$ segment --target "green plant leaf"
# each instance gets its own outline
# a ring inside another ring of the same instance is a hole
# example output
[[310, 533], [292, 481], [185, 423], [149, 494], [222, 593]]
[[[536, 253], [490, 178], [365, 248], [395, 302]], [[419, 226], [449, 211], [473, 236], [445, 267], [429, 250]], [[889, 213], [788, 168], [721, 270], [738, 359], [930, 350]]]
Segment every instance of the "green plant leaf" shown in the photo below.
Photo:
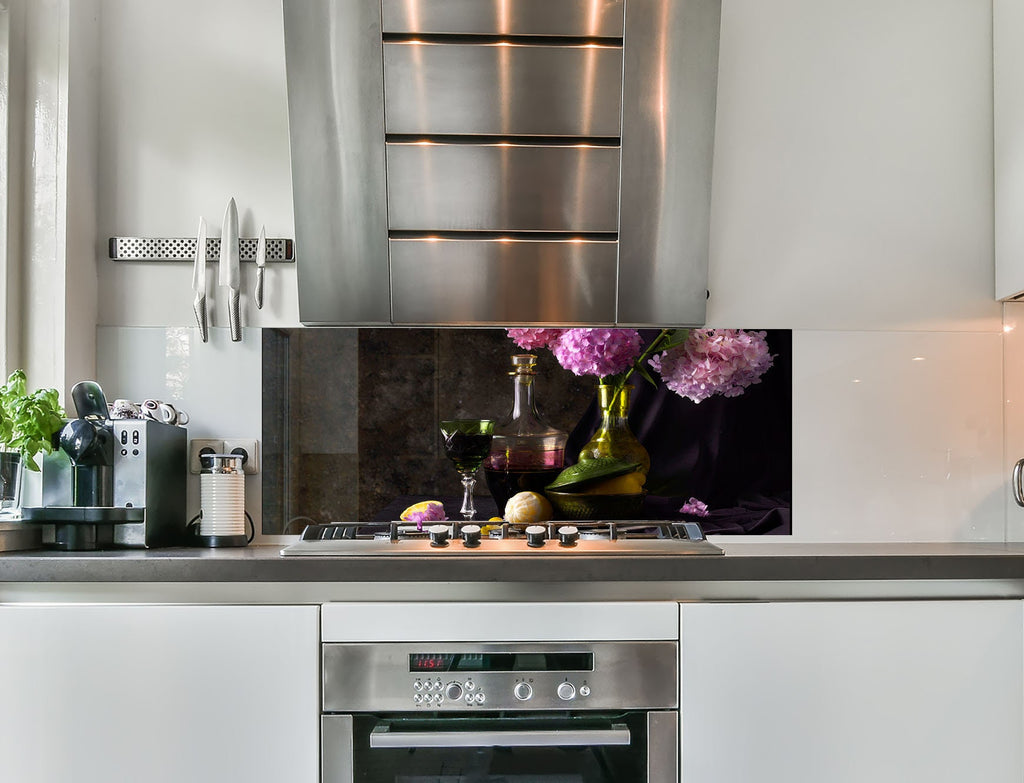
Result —
[[667, 338], [658, 348], [658, 352], [666, 351], [681, 346], [688, 338], [690, 330], [686, 328], [682, 328], [671, 331]]
[[653, 386], [658, 386], [656, 381], [650, 372], [649, 368], [645, 365], [638, 364], [636, 367], [637, 372], [649, 383]]
[[23, 462], [29, 470], [40, 471], [34, 458], [40, 453], [52, 453], [54, 436], [63, 426], [65, 413], [59, 403], [59, 395], [56, 389], [40, 389], [31, 393], [27, 392], [27, 377], [21, 369], [13, 371], [6, 384], [0, 388], [0, 444], [9, 450], [21, 452]]

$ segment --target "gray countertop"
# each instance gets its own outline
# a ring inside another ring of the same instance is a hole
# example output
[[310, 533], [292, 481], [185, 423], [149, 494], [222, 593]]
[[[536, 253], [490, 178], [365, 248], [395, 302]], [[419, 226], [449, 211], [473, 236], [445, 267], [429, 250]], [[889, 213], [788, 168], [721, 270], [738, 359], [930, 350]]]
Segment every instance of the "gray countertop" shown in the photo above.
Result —
[[1024, 543], [849, 544], [733, 543], [716, 541], [725, 551], [725, 556], [628, 557], [624, 556], [534, 557], [529, 554], [451, 558], [419, 556], [280, 557], [280, 544], [231, 549], [200, 549], [182, 548], [88, 552], [29, 551], [0, 554], [0, 582], [106, 582], [129, 583], [164, 582], [267, 582], [476, 583], [737, 582], [898, 580], [1024, 581]]

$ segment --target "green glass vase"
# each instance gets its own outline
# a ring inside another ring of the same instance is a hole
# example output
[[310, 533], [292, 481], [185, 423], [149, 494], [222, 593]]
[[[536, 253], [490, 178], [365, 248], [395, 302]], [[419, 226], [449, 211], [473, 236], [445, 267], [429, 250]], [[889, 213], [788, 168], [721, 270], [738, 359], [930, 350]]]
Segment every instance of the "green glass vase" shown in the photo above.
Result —
[[580, 451], [579, 457], [580, 461], [602, 457], [612, 457], [639, 464], [645, 476], [650, 471], [650, 455], [631, 430], [628, 421], [628, 414], [632, 385], [625, 385], [614, 400], [615, 389], [613, 385], [599, 384], [598, 389], [598, 401], [602, 414], [601, 424], [595, 433]]

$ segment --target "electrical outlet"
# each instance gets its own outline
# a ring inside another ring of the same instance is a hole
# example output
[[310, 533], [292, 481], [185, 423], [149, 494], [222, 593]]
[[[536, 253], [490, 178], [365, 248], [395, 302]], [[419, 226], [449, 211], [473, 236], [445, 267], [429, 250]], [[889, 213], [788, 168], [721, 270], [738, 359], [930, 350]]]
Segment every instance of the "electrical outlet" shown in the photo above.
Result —
[[200, 457], [201, 453], [224, 453], [225, 443], [223, 440], [211, 439], [191, 439], [189, 446], [189, 473], [198, 475], [201, 471], [201, 464]]
[[224, 453], [228, 454], [235, 453], [242, 453], [245, 458], [243, 465], [243, 470], [245, 474], [257, 474], [259, 471], [259, 455], [258, 451], [259, 443], [257, 439], [228, 438], [223, 441]]

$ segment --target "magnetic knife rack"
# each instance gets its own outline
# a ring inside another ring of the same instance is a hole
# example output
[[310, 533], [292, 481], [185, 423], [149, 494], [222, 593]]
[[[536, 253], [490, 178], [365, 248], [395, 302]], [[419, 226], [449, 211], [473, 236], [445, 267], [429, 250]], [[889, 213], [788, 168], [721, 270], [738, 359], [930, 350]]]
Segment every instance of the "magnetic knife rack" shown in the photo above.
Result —
[[[109, 258], [114, 261], [173, 262], [194, 262], [197, 246], [197, 237], [171, 238], [112, 237], [109, 240]], [[266, 263], [294, 263], [294, 243], [292, 239], [280, 238], [266, 238]], [[255, 262], [258, 238], [239, 238], [239, 261], [244, 262]], [[206, 239], [206, 261], [214, 263], [219, 262], [221, 239], [212, 237]]]

